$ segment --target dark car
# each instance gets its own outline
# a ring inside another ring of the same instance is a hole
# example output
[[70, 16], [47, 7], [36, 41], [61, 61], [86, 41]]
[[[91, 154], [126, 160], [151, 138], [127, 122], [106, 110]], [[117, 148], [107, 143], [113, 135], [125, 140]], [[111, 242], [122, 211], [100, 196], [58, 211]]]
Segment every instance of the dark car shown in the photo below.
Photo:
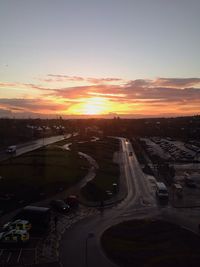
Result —
[[70, 206], [67, 204], [62, 200], [56, 199], [58, 200], [52, 200], [50, 203], [50, 204], [52, 207], [53, 208], [58, 211], [63, 212], [69, 212], [70, 210]]
[[75, 209], [79, 207], [79, 201], [77, 196], [75, 195], [70, 195], [65, 199], [65, 203], [71, 207], [69, 208]]

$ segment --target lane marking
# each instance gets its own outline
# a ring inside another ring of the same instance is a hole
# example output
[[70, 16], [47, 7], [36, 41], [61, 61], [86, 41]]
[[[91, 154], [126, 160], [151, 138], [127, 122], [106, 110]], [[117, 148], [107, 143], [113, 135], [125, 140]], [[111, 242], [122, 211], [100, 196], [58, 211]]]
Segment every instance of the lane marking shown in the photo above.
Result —
[[0, 256], [1, 257], [3, 253], [4, 249], [1, 249]]
[[19, 254], [17, 258], [17, 262], [19, 262], [22, 252], [22, 249], [20, 249]]
[[6, 262], [8, 263], [12, 255], [12, 253], [10, 251]]

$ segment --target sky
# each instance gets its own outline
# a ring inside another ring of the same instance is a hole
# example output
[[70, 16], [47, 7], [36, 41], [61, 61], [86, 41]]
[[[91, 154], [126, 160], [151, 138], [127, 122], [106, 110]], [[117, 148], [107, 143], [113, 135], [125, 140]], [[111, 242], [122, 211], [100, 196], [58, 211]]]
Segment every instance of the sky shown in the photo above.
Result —
[[200, 0], [68, 0], [0, 0], [0, 117], [49, 117], [62, 115], [68, 117], [83, 116], [102, 116], [106, 117], [118, 115], [128, 117], [140, 117], [181, 116], [199, 114], [200, 98], [200, 33]]

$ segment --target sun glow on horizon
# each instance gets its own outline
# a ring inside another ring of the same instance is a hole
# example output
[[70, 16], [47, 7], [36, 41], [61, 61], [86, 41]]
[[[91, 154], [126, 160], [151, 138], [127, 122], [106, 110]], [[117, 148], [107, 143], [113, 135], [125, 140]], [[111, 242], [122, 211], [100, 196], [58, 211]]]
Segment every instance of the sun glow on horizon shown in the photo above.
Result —
[[109, 99], [105, 97], [89, 97], [91, 98], [78, 99], [82, 102], [75, 104], [73, 104], [65, 113], [69, 114], [70, 115], [89, 115], [87, 116], [94, 115], [105, 115], [114, 113], [121, 114], [128, 114], [130, 110], [134, 110], [137, 108], [137, 104], [131, 105], [129, 105], [129, 103], [124, 104], [124, 103], [117, 102], [113, 102]]
[[107, 113], [110, 109], [110, 105], [109, 101], [105, 98], [101, 97], [90, 97], [92, 98], [87, 98], [83, 103], [78, 106], [80, 107], [74, 109], [75, 113], [77, 113], [87, 115], [99, 115]]
[[83, 104], [83, 108], [85, 116], [86, 115], [99, 115], [107, 112], [108, 111], [107, 102], [108, 102], [107, 99], [100, 97], [94, 97], [87, 99], [86, 103]]

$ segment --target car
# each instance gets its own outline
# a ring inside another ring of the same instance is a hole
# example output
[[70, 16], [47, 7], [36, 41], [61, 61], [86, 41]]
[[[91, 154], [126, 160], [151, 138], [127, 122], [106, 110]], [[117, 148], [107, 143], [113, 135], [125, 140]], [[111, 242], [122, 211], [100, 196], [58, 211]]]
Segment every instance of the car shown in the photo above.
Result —
[[133, 152], [131, 150], [129, 153], [129, 156], [132, 156], [133, 154]]
[[50, 203], [50, 204], [52, 207], [53, 208], [58, 211], [63, 212], [69, 212], [70, 210], [70, 206], [63, 201], [64, 200], [57, 199], [56, 200], [52, 200]]
[[70, 208], [76, 209], [76, 207], [77, 209], [79, 205], [79, 201], [77, 196], [75, 195], [70, 195], [65, 199], [65, 203], [70, 206]]
[[5, 231], [14, 229], [19, 230], [27, 230], [27, 231], [31, 229], [31, 223], [29, 221], [25, 220], [17, 219], [19, 220], [12, 221], [7, 223], [3, 226], [3, 230], [5, 230]]
[[28, 231], [24, 230], [19, 230], [13, 229], [5, 232], [1, 232], [0, 235], [0, 242], [5, 243], [21, 243], [19, 242], [25, 243], [29, 241], [29, 235]]
[[6, 153], [11, 154], [12, 154], [16, 153], [16, 149], [17, 149], [16, 145], [11, 145], [13, 146], [9, 146], [6, 151]]
[[156, 182], [156, 196], [161, 200], [168, 200], [169, 194], [168, 196], [168, 191], [166, 185], [162, 182]]

